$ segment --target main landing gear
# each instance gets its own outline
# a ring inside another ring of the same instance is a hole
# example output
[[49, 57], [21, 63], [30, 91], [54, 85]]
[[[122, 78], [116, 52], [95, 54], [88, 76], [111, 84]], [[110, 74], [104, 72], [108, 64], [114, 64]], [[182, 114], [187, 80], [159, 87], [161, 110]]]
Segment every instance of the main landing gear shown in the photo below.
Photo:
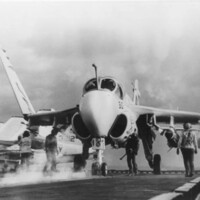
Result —
[[96, 155], [95, 153], [94, 158], [95, 162], [92, 165], [92, 170], [91, 168], [92, 174], [93, 175], [101, 175], [106, 176], [108, 173], [108, 168], [106, 163], [104, 162], [103, 161], [103, 152], [105, 149], [105, 138], [94, 138], [92, 141], [92, 147], [95, 151], [96, 149]]
[[156, 175], [161, 174], [161, 158], [160, 154], [155, 154], [154, 157], [154, 163], [153, 170], [154, 174], [158, 174]]
[[86, 165], [86, 162], [82, 155], [76, 155], [74, 158], [74, 171], [76, 172], [80, 171], [84, 169]]

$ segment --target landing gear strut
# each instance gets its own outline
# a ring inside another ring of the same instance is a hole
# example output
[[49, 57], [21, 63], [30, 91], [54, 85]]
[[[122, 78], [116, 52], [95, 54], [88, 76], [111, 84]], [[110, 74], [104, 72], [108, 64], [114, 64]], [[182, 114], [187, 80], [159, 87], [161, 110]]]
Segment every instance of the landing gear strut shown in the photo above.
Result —
[[94, 138], [92, 141], [92, 147], [95, 151], [96, 149], [96, 153], [94, 157], [95, 162], [92, 165], [92, 175], [97, 175], [102, 174], [100, 175], [106, 176], [108, 174], [108, 170], [107, 165], [104, 161], [103, 163], [103, 152], [105, 149], [105, 139], [103, 138]]

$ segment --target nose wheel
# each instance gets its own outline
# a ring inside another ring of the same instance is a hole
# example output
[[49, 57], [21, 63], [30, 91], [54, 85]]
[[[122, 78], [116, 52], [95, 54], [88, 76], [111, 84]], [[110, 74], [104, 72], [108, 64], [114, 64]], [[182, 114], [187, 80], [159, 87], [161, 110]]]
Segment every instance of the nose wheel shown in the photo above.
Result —
[[91, 168], [92, 175], [101, 175], [106, 176], [108, 173], [108, 168], [106, 163], [104, 162], [103, 161], [103, 152], [105, 149], [105, 139], [103, 138], [94, 138], [92, 141], [92, 147], [95, 151], [96, 149], [96, 154], [94, 156], [94, 161], [95, 161], [92, 165], [92, 170]]
[[98, 162], [94, 162], [93, 164], [92, 162], [92, 167], [91, 172], [92, 170], [92, 175], [98, 175], [99, 174], [100, 164]]
[[94, 162], [92, 165], [92, 175], [100, 175], [107, 176], [108, 172], [107, 162], [106, 164], [105, 162], [100, 165], [98, 162]]
[[104, 163], [106, 162], [102, 163], [101, 168], [101, 173], [103, 176], [107, 176], [108, 172], [108, 168], [106, 163]]

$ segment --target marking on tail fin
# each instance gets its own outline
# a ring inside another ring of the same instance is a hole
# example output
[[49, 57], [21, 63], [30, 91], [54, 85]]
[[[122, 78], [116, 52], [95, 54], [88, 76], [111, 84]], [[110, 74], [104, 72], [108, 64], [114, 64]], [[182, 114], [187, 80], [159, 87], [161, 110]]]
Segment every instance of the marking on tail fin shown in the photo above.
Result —
[[24, 101], [28, 107], [29, 111], [33, 112], [32, 111], [32, 109], [29, 104], [29, 103], [26, 98], [24, 94], [23, 95], [23, 91], [21, 91], [19, 86], [17, 82], [16, 83], [17, 87], [22, 95]]
[[14, 71], [13, 67], [14, 66], [10, 65], [7, 67], [11, 69]]

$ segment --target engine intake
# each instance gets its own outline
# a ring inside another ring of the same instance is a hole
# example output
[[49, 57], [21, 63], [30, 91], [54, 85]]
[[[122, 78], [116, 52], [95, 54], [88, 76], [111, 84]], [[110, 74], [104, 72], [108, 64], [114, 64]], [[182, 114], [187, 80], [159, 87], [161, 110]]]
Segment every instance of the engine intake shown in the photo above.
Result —
[[130, 121], [126, 114], [127, 113], [123, 113], [119, 115], [118, 116], [115, 121], [113, 125], [110, 130], [109, 134], [112, 140], [119, 143], [123, 143], [127, 140], [128, 136], [132, 134], [134, 131], [136, 127], [133, 127], [133, 125]]
[[127, 124], [127, 118], [124, 114], [120, 114], [116, 119], [113, 126], [112, 127], [110, 131], [110, 136], [113, 138], [119, 138], [124, 132], [126, 128]]
[[83, 139], [81, 140], [86, 140], [90, 138], [91, 136], [90, 132], [85, 125], [80, 114], [79, 113], [75, 113], [72, 119], [72, 125], [73, 129], [75, 132], [78, 138]]

